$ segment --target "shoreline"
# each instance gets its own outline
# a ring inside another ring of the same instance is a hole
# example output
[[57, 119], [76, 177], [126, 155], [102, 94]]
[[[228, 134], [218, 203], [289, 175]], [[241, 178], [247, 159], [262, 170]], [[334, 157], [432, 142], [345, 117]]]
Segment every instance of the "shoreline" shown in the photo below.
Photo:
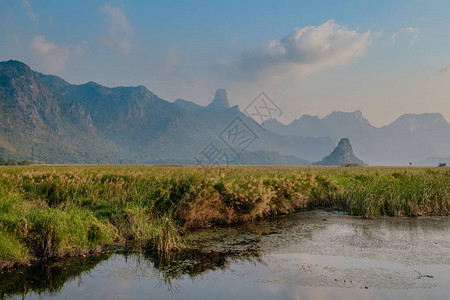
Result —
[[187, 248], [183, 240], [184, 233], [195, 229], [246, 223], [275, 216], [318, 209], [336, 210], [365, 218], [376, 218], [382, 216], [419, 216], [448, 215], [450, 211], [450, 168], [307, 167], [235, 167], [205, 170], [201, 167], [103, 166], [29, 166], [25, 167], [0, 167], [0, 270], [52, 258], [85, 255], [101, 251], [112, 246], [122, 247], [128, 244], [162, 253], [167, 253]]

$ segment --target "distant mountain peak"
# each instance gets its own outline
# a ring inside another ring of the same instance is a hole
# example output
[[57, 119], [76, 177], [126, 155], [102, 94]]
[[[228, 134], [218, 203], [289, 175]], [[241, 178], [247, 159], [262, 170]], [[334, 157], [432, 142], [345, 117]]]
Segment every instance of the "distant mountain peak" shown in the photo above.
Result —
[[345, 150], [346, 151], [354, 153], [353, 152], [352, 147], [348, 138], [342, 138], [339, 142], [337, 148], [340, 148]]
[[334, 111], [330, 114], [327, 116], [323, 118], [326, 119], [345, 119], [349, 120], [352, 118], [357, 120], [362, 123], [366, 123], [369, 124], [368, 120], [364, 118], [362, 112], [359, 110], [355, 110], [357, 111], [350, 112]]
[[282, 123], [277, 120], [277, 119], [272, 118], [270, 119], [269, 119], [265, 121], [264, 121], [263, 125], [283, 125]]
[[101, 87], [101, 85], [93, 81], [89, 81], [85, 83], [80, 85], [80, 86], [87, 87], [91, 87], [89, 88], [95, 87], [93, 88], [97, 87]]
[[27, 74], [33, 73], [29, 66], [25, 64], [22, 62], [15, 60], [7, 60], [9, 61], [4, 61], [0, 62], [0, 70], [8, 72], [9, 74], [13, 76], [17, 76], [18, 74], [22, 75], [26, 73]]
[[448, 126], [447, 121], [441, 113], [423, 113], [421, 114], [405, 114], [401, 116], [395, 121], [388, 126], [392, 128], [402, 129], [411, 132], [421, 131], [425, 131], [437, 128], [440, 128]]
[[359, 119], [361, 121], [365, 120], [364, 119], [362, 112], [359, 110], [357, 110], [352, 113], [355, 118]]
[[314, 165], [345, 165], [349, 164], [366, 165], [363, 161], [356, 157], [353, 151], [352, 147], [348, 138], [342, 138], [339, 142], [337, 147], [333, 151], [330, 155], [326, 156], [325, 158], [318, 162], [314, 163]]
[[215, 94], [215, 96], [213, 100], [207, 107], [211, 109], [219, 110], [228, 109], [230, 106], [228, 101], [227, 94], [225, 89], [218, 89]]
[[22, 62], [15, 60], [7, 60], [9, 61], [4, 61], [0, 62], [0, 65], [11, 66], [22, 67], [28, 69], [30, 69], [29, 66]]
[[319, 117], [314, 115], [307, 114], [303, 114], [299, 119], [296, 120], [302, 119], [306, 119], [311, 120], [309, 119], [319, 120]]

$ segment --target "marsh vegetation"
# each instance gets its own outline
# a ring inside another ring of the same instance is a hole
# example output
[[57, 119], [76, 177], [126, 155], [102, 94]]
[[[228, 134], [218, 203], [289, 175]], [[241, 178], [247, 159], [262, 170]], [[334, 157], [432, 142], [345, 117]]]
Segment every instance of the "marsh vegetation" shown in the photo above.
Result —
[[1, 167], [0, 184], [0, 266], [3, 268], [49, 258], [90, 254], [100, 252], [107, 247], [138, 247], [161, 254], [189, 247], [183, 237], [186, 232], [201, 228], [247, 222], [271, 216], [318, 208], [344, 211], [352, 215], [373, 218], [381, 216], [401, 216], [448, 215], [450, 210], [450, 168], [392, 168], [370, 167], [244, 167], [210, 168], [187, 166], [40, 166], [14, 167]]

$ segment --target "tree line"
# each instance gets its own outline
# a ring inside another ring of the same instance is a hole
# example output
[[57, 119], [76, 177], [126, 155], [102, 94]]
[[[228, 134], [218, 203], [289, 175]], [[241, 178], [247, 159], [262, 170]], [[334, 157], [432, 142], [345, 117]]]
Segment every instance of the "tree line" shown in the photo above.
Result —
[[26, 160], [22, 161], [18, 161], [14, 159], [7, 159], [0, 157], [0, 165], [14, 166], [15, 165], [29, 165], [31, 164], [30, 161]]

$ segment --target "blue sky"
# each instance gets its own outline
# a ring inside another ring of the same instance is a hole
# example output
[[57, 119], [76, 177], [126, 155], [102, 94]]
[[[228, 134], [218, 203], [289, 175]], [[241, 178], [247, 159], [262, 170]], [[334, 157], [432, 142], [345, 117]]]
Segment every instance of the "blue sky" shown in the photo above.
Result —
[[288, 122], [304, 113], [323, 116], [335, 110], [351, 111], [359, 109], [374, 125], [385, 125], [404, 113], [441, 112], [450, 121], [450, 1], [170, 1], [100, 1], [0, 0], [0, 60], [17, 59], [29, 64], [34, 70], [58, 75], [72, 83], [83, 83], [91, 80], [108, 86], [127, 85], [144, 85], [161, 97], [170, 101], [181, 97], [204, 105], [209, 102], [217, 88], [226, 88], [231, 104], [246, 105], [261, 91], [265, 91], [284, 111], [281, 121]]

